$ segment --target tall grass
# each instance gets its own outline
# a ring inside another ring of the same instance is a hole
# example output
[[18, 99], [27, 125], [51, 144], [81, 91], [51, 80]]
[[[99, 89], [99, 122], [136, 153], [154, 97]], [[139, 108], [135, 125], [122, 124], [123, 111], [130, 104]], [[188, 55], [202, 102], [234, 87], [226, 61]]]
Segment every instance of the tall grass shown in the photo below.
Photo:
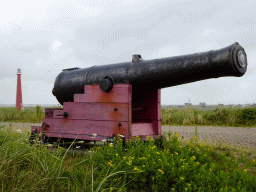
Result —
[[[46, 108], [41, 108], [40, 104], [35, 107], [32, 107], [26, 108], [22, 111], [18, 110], [14, 107], [0, 108], [0, 122], [16, 122], [37, 123], [41, 123], [43, 118], [45, 117], [44, 110]], [[60, 106], [55, 107], [58, 108], [60, 108]]]
[[[161, 109], [161, 120], [163, 125], [207, 125], [220, 126], [249, 127], [256, 126], [256, 108], [226, 108], [206, 109], [202, 110], [198, 108], [198, 109], [187, 108], [183, 109], [175, 108], [169, 109]], [[41, 123], [45, 115], [44, 113], [44, 109], [39, 106], [34, 107], [36, 108], [27, 108], [23, 111], [16, 110], [16, 108], [0, 108], [0, 122], [20, 122], [37, 123]]]
[[27, 108], [23, 111], [17, 110], [17, 109], [12, 107], [4, 108], [0, 108], [0, 121], [5, 122], [27, 122], [32, 123], [41, 122], [44, 117], [44, 114], [40, 108], [40, 106], [37, 106], [35, 109], [31, 108]]
[[217, 108], [214, 110], [199, 110], [187, 108], [183, 109], [179, 109], [176, 108], [172, 109], [162, 109], [161, 114], [162, 120], [162, 124], [171, 125], [202, 125], [225, 126], [234, 126], [249, 127], [256, 126], [256, 108]]
[[[196, 137], [187, 142], [180, 140], [178, 134], [172, 135], [170, 132], [168, 138], [161, 148], [156, 147], [153, 140], [149, 138], [146, 143], [142, 142], [137, 138], [126, 142], [127, 151], [122, 147], [122, 141], [118, 140], [116, 146], [111, 145], [94, 147], [85, 153], [78, 154], [58, 146], [51, 151], [46, 145], [39, 144], [31, 146], [28, 142], [28, 133], [18, 132], [9, 127], [0, 127], [0, 190], [5, 191], [117, 191], [256, 191], [256, 171], [255, 155], [254, 151], [247, 153], [242, 152], [234, 155], [231, 149], [218, 146], [213, 146], [205, 145], [197, 142]], [[240, 166], [242, 162], [244, 166]]]

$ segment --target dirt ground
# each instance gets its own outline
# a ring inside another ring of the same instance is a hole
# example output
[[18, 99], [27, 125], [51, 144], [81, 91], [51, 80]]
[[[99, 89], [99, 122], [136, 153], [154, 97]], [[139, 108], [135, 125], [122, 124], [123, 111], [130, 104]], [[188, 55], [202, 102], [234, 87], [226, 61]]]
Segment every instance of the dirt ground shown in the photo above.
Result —
[[[205, 141], [218, 143], [219, 142], [242, 147], [256, 147], [256, 128], [233, 127], [224, 127], [202, 126], [198, 126], [197, 129], [197, 137], [199, 141], [205, 142], [207, 142]], [[195, 133], [195, 126], [162, 126], [162, 131], [161, 129], [162, 134], [165, 134], [168, 138], [167, 134], [169, 130], [174, 134], [175, 132], [179, 134], [179, 138], [190, 139], [194, 137]], [[0, 127], [7, 127], [11, 126], [14, 129], [19, 129], [22, 131], [26, 131], [30, 132], [30, 127], [33, 126], [40, 126], [43, 124], [39, 123], [16, 123], [0, 122]]]

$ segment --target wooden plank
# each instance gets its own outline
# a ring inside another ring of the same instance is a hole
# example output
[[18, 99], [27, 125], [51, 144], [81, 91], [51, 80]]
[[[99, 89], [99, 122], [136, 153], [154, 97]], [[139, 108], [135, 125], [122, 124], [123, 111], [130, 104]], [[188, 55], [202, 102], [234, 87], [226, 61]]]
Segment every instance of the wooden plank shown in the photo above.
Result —
[[154, 128], [154, 134], [157, 135], [161, 135], [161, 120], [156, 120], [152, 122], [152, 124]]
[[74, 97], [74, 102], [110, 102], [123, 103], [127, 103], [131, 102], [131, 85], [129, 84], [114, 84], [112, 90], [109, 92], [105, 92], [101, 90], [99, 85], [85, 85], [84, 89], [85, 93], [83, 94], [75, 94]]
[[131, 135], [132, 137], [140, 135], [145, 135], [143, 136], [147, 135], [145, 136], [150, 135], [154, 135], [155, 133], [153, 126], [153, 124], [151, 123], [132, 123], [131, 131]]
[[119, 121], [128, 121], [129, 119], [128, 114], [129, 116], [129, 104], [127, 103], [87, 103], [69, 102], [65, 102], [63, 106], [65, 110], [62, 112], [66, 111], [68, 114], [68, 119], [75, 119], [94, 120], [98, 120], [100, 121], [104, 120]]
[[[61, 119], [65, 117], [61, 116], [62, 114], [63, 116], [64, 110], [64, 106], [63, 109], [54, 110], [53, 113], [53, 118], [56, 119]], [[73, 102], [72, 101], [72, 103], [73, 103]]]
[[129, 109], [128, 110], [129, 113], [128, 118], [129, 116], [128, 125], [128, 129], [129, 139], [131, 137], [131, 133], [132, 121], [132, 103], [131, 102], [127, 105], [129, 105]]
[[161, 89], [158, 89], [158, 95], [157, 102], [160, 103], [161, 103]]
[[88, 140], [92, 141], [93, 140], [98, 141], [102, 141], [102, 140], [107, 138], [108, 137], [100, 136], [94, 137], [85, 135], [83, 134], [77, 135], [73, 134], [59, 133], [47, 133], [46, 136], [49, 137], [61, 138], [65, 139], [69, 139], [84, 140]]
[[[78, 120], [56, 119], [44, 119], [44, 123], [45, 123], [50, 126], [48, 128], [47, 126], [47, 131], [46, 136], [53, 137], [54, 137], [59, 134], [63, 134], [67, 136], [64, 138], [75, 138], [76, 135], [85, 135], [90, 136], [95, 133], [98, 135], [103, 137], [105, 135], [109, 137], [113, 135], [114, 133], [117, 137], [117, 134], [125, 135], [123, 136], [128, 137], [128, 122], [108, 121], [100, 121], [82, 120]], [[121, 123], [121, 126], [118, 126], [118, 123]]]
[[158, 120], [158, 132], [155, 134], [161, 135], [161, 120]]

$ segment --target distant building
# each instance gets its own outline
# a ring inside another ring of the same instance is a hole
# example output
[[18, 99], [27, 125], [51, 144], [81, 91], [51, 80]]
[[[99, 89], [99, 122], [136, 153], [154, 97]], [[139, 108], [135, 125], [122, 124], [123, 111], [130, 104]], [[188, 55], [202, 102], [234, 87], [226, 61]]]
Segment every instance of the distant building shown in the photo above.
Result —
[[192, 104], [190, 103], [185, 103], [185, 106], [192, 106]]
[[224, 104], [218, 104], [218, 107], [224, 107]]
[[227, 107], [231, 107], [231, 108], [235, 105], [231, 104], [229, 105], [224, 106]]
[[206, 105], [206, 108], [216, 108], [216, 105]]
[[206, 107], [206, 103], [205, 102], [201, 102], [200, 101], [199, 106], [205, 108]]

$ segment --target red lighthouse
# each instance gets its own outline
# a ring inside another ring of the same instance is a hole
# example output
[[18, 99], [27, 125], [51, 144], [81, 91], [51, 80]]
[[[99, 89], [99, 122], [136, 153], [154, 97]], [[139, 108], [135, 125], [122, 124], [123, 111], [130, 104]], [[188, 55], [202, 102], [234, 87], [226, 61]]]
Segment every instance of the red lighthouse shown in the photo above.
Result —
[[16, 108], [20, 110], [21, 110], [22, 106], [23, 107], [22, 101], [22, 97], [21, 82], [21, 70], [22, 69], [18, 68], [17, 73], [17, 86], [16, 101]]

